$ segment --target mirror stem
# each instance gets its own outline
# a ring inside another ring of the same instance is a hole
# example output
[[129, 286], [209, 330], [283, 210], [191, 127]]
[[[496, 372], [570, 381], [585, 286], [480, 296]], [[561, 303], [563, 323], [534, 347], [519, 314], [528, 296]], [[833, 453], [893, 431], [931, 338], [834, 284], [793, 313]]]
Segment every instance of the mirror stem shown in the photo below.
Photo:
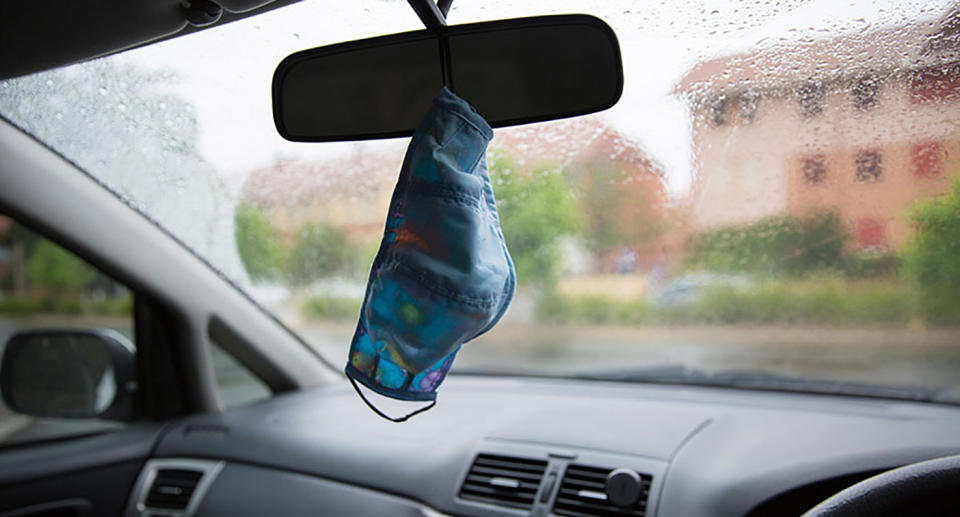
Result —
[[447, 16], [451, 7], [453, 0], [438, 0], [437, 4], [439, 9], [445, 18]]
[[[445, 14], [433, 0], [408, 0], [408, 2], [428, 30], [439, 31], [442, 27], [446, 25]], [[450, 2], [445, 2], [448, 9]]]
[[450, 58], [448, 39], [443, 33], [443, 28], [447, 26], [445, 17], [452, 4], [452, 0], [440, 0], [436, 3], [432, 0], [407, 0], [428, 30], [435, 32], [439, 35], [440, 52], [443, 83], [450, 91], [455, 91], [452, 76], [452, 64]]

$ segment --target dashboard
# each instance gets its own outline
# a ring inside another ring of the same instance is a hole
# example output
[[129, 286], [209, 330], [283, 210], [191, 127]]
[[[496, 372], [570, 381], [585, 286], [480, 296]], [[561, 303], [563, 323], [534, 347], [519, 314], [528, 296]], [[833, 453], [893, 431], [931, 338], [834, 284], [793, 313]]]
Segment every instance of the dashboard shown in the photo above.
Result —
[[128, 503], [127, 515], [561, 515], [656, 516], [797, 515], [838, 490], [881, 471], [917, 461], [960, 452], [960, 407], [911, 402], [689, 386], [461, 376], [450, 376], [434, 409], [400, 425], [383, 420], [364, 407], [347, 383], [301, 391], [228, 412], [187, 417], [167, 427], [142, 471]]

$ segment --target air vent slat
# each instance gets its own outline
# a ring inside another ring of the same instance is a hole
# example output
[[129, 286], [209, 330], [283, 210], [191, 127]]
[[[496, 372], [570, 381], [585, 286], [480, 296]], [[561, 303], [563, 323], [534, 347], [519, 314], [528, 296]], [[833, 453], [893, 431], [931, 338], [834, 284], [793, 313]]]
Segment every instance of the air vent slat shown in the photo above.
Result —
[[519, 461], [515, 462], [478, 457], [474, 465], [479, 466], [506, 469], [516, 472], [524, 471], [536, 473], [541, 472], [545, 469], [543, 462], [539, 464], [532, 464], [526, 461]]
[[542, 478], [547, 465], [547, 461], [482, 454], [475, 459], [461, 488], [459, 496], [464, 499], [472, 500], [509, 507], [528, 509], [532, 507]]
[[[467, 479], [467, 482], [474, 483], [481, 485], [490, 485], [492, 480], [496, 479], [496, 476], [483, 476], [470, 474]], [[530, 482], [517, 479], [518, 483], [517, 489], [527, 489], [535, 492], [539, 485], [539, 482]]]
[[601, 482], [591, 481], [584, 481], [577, 479], [572, 479], [566, 478], [564, 485], [573, 488], [589, 490], [596, 490], [602, 492], [605, 488], [605, 481]]
[[507, 477], [530, 481], [538, 482], [542, 476], [542, 469], [539, 473], [535, 473], [512, 471], [505, 468], [499, 468], [495, 469], [486, 467], [474, 466], [471, 470], [471, 474], [485, 475], [489, 477]]
[[641, 498], [632, 506], [628, 508], [617, 506], [606, 500], [598, 498], [599, 494], [605, 494], [606, 478], [613, 469], [579, 465], [570, 465], [564, 474], [553, 510], [555, 514], [564, 516], [643, 517], [645, 513], [647, 500], [652, 479], [650, 475], [640, 474], [642, 485]]

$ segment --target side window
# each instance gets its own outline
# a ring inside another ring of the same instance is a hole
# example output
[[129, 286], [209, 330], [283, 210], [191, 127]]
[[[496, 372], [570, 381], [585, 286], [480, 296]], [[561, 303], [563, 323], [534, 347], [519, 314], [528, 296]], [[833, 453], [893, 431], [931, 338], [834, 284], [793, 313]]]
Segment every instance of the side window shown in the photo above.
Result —
[[0, 446], [106, 430], [120, 426], [134, 415], [135, 369], [135, 350], [132, 312], [133, 298], [131, 291], [67, 250], [0, 212]]
[[271, 392], [267, 385], [246, 368], [214, 341], [211, 340], [211, 353], [215, 379], [219, 396], [226, 409], [242, 406], [271, 397]]

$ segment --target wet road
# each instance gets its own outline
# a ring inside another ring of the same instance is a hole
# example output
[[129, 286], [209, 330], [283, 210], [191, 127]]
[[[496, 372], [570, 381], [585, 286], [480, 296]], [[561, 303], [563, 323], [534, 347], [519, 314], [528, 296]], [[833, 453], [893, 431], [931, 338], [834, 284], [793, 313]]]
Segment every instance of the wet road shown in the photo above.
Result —
[[[758, 369], [791, 376], [903, 386], [932, 386], [946, 389], [960, 384], [960, 329], [928, 329], [882, 328], [860, 329], [731, 326], [662, 328], [549, 326], [504, 324], [464, 347], [455, 364], [455, 369], [509, 369], [526, 368], [554, 373], [618, 370], [677, 364], [710, 372], [731, 369]], [[346, 361], [353, 324], [303, 325], [296, 330], [322, 353], [338, 365]]]

